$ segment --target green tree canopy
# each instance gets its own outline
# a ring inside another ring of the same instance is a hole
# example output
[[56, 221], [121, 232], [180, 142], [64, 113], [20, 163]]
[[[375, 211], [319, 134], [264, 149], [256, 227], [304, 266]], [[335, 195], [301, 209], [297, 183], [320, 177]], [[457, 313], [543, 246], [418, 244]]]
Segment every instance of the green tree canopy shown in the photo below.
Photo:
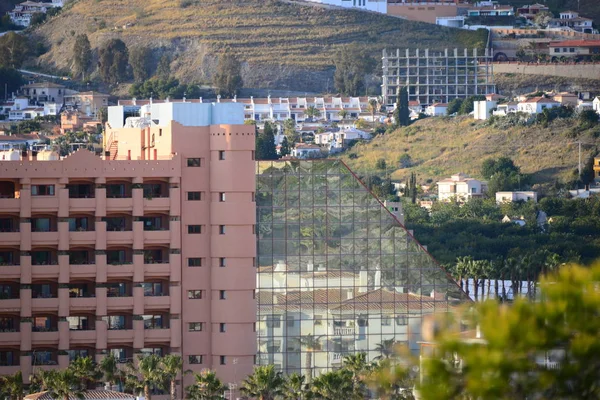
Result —
[[88, 70], [91, 64], [92, 59], [92, 55], [91, 46], [87, 34], [78, 34], [76, 38], [73, 49], [73, 71], [75, 74], [85, 76], [85, 74]]
[[334, 58], [333, 62], [335, 66], [334, 80], [336, 89], [342, 94], [350, 96], [357, 96], [364, 92], [364, 79], [366, 75], [371, 73], [376, 65], [375, 60], [368, 55], [365, 50], [354, 44], [351, 44], [338, 51]]
[[241, 61], [232, 53], [227, 51], [219, 57], [217, 68], [213, 78], [213, 83], [218, 94], [224, 97], [234, 97], [242, 87], [243, 83], [241, 72]]
[[30, 55], [30, 44], [27, 38], [23, 35], [14, 32], [10, 32], [0, 37], [0, 67], [5, 67], [17, 69], [21, 67], [26, 58]]
[[278, 159], [275, 142], [275, 126], [267, 121], [265, 123], [263, 131], [258, 133], [256, 136], [256, 153], [255, 155], [257, 160], [274, 160]]
[[250, 397], [260, 400], [274, 400], [276, 396], [281, 394], [284, 382], [281, 372], [277, 372], [274, 365], [268, 365], [264, 366], [259, 366], [255, 367], [253, 373], [244, 380], [241, 387], [241, 392]]
[[24, 81], [22, 76], [20, 72], [10, 67], [6, 67], [0, 66], [0, 98], [4, 99], [9, 97], [11, 93], [15, 92], [23, 85]]
[[127, 80], [127, 70], [129, 59], [129, 52], [125, 43], [119, 39], [111, 39], [101, 46], [98, 52], [99, 59], [98, 63], [101, 79], [106, 83], [113, 84]]
[[137, 46], [130, 52], [129, 62], [131, 66], [133, 74], [134, 80], [136, 83], [143, 82], [149, 78], [151, 74], [152, 60], [152, 54], [151, 50], [147, 47], [143, 46]]
[[449, 115], [458, 114], [461, 108], [463, 101], [463, 99], [457, 98], [455, 98], [448, 103], [447, 111], [447, 115]]

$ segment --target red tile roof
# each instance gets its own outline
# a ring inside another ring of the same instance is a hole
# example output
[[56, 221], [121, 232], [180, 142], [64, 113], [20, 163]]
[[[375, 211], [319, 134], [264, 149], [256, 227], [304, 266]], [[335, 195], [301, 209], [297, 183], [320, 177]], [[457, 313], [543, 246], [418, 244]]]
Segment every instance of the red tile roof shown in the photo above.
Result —
[[[134, 399], [137, 398], [133, 395], [109, 390], [87, 390], [82, 393], [81, 397], [69, 396], [69, 400], [94, 400], [109, 399], [113, 400], [117, 399], [122, 400]], [[44, 391], [25, 396], [24, 400], [57, 400], [57, 398], [51, 395], [49, 391]]]
[[594, 47], [599, 46], [600, 48], [600, 40], [567, 40], [569, 41], [555, 42], [551, 42], [548, 47]]

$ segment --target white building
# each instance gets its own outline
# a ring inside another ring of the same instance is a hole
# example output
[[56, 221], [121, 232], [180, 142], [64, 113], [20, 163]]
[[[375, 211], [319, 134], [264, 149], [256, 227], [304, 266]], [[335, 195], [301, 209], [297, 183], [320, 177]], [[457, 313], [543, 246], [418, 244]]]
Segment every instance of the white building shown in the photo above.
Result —
[[518, 103], [511, 102], [509, 103], [501, 104], [497, 105], [496, 110], [497, 111], [493, 111], [493, 115], [505, 116], [509, 114], [510, 113], [516, 113], [518, 110]]
[[499, 203], [513, 202], [522, 201], [528, 201], [532, 200], [533, 202], [537, 202], [537, 192], [533, 191], [515, 191], [511, 192], [496, 192], [496, 202]]
[[455, 200], [460, 202], [464, 202], [468, 201], [472, 198], [482, 197], [483, 193], [487, 190], [487, 183], [483, 181], [469, 177], [463, 173], [459, 173], [451, 176], [451, 177], [438, 182], [438, 201], [450, 201]]
[[72, 90], [66, 89], [66, 87], [62, 85], [49, 82], [39, 82], [22, 86], [20, 89], [20, 93], [28, 98], [33, 102], [37, 104], [44, 104], [48, 102], [62, 104], [66, 95], [75, 94], [76, 92]]
[[496, 108], [498, 102], [494, 101], [489, 101], [474, 101], [474, 118], [477, 120], [485, 120], [489, 119], [492, 114], [492, 110]]
[[306, 0], [311, 2], [316, 3], [333, 6], [348, 8], [353, 8], [368, 11], [376, 12], [386, 14], [387, 12], [387, 0]]
[[299, 143], [292, 149], [291, 156], [296, 158], [305, 159], [320, 157], [321, 153], [321, 147], [317, 145]]
[[595, 97], [592, 103], [593, 107], [593, 110], [600, 114], [600, 97]]
[[548, 25], [548, 28], [569, 29], [582, 33], [594, 34], [598, 32], [593, 27], [593, 21], [592, 19], [580, 16], [578, 12], [572, 11], [565, 11], [560, 13], [560, 17], [558, 18], [551, 19]]
[[543, 97], [534, 97], [525, 100], [518, 103], [517, 110], [520, 112], [524, 112], [530, 114], [537, 114], [543, 112], [544, 109], [549, 108], [560, 107], [562, 103]]
[[7, 13], [14, 24], [25, 27], [29, 27], [33, 15], [37, 13], [46, 13], [48, 9], [56, 7], [63, 7], [63, 0], [53, 0], [49, 3], [43, 2], [25, 1], [25, 2], [15, 5], [15, 8]]
[[425, 110], [425, 114], [429, 116], [443, 116], [447, 115], [447, 112], [448, 104], [444, 103], [434, 103], [433, 105], [427, 106]]
[[0, 104], [0, 114], [4, 115], [5, 118], [10, 121], [15, 121], [32, 120], [38, 117], [50, 115], [57, 115], [60, 108], [56, 103], [46, 103], [43, 105], [31, 105], [29, 99], [24, 96], [17, 96], [8, 102]]

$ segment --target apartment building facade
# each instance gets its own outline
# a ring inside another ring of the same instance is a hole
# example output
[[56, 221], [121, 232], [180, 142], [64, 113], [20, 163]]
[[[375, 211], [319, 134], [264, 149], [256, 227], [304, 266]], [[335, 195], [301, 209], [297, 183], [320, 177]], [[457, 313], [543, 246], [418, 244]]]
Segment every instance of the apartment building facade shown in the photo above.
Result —
[[[215, 369], [224, 382], [237, 382], [251, 372], [256, 352], [254, 326], [256, 315], [254, 260], [256, 256], [254, 186], [254, 127], [243, 124], [242, 105], [218, 104], [164, 103], [146, 107], [140, 114], [129, 116], [123, 107], [109, 108], [106, 148], [112, 148], [103, 159], [83, 149], [61, 160], [47, 161], [36, 160], [34, 153], [26, 153], [19, 161], [0, 161], [0, 376], [21, 370], [26, 382], [37, 369], [65, 368], [75, 357], [90, 356], [98, 361], [110, 353], [125, 362], [141, 354], [182, 354], [185, 370]], [[194, 377], [185, 376], [183, 386], [190, 384]]]
[[403, 86], [407, 86], [409, 91], [409, 101], [417, 101], [422, 105], [430, 105], [434, 103], [447, 103], [456, 98], [465, 98], [475, 95], [485, 95], [491, 93], [495, 93], [496, 89], [493, 78], [492, 53], [491, 49], [485, 49], [482, 54], [481, 50], [475, 49], [433, 51], [429, 49], [399, 49], [389, 52], [384, 49], [382, 60], [383, 73], [382, 78], [382, 95], [386, 105], [391, 106], [396, 103], [398, 90]]

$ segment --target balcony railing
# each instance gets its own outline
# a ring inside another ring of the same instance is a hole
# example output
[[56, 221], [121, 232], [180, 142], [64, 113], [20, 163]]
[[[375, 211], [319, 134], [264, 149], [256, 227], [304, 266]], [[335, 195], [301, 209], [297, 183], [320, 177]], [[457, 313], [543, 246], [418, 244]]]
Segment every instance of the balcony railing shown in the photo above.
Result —
[[33, 326], [32, 328], [32, 332], [54, 332], [58, 331], [58, 327], [43, 327]]
[[342, 336], [349, 335], [354, 335], [355, 331], [354, 328], [342, 327], [338, 327], [340, 328], [334, 328], [334, 335], [338, 335]]

